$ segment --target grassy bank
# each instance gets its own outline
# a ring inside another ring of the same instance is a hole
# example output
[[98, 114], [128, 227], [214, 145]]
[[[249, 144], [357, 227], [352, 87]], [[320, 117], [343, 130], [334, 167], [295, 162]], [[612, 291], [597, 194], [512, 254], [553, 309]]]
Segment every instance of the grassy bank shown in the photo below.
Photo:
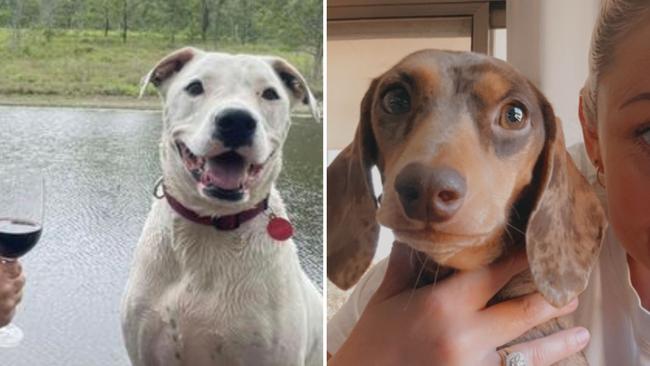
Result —
[[[130, 32], [127, 42], [123, 43], [118, 34], [111, 31], [106, 38], [101, 31], [56, 31], [48, 42], [42, 30], [21, 30], [20, 41], [16, 43], [11, 30], [0, 28], [0, 104], [56, 105], [147, 108], [157, 107], [159, 102], [152, 87], [146, 97], [141, 100], [136, 99], [141, 77], [162, 57], [174, 49], [187, 45], [191, 45], [204, 49], [238, 53], [275, 54], [285, 58], [298, 67], [304, 74], [309, 75], [312, 68], [313, 58], [308, 54], [266, 45], [251, 45], [202, 43], [179, 40], [173, 45], [161, 34]], [[311, 79], [310, 83], [316, 94], [321, 95], [322, 81]]]
[[149, 110], [160, 109], [160, 101], [158, 97], [149, 96], [142, 98], [127, 96], [107, 96], [103, 95], [91, 96], [79, 96], [43, 95], [34, 94], [30, 95], [22, 95], [13, 94], [9, 95], [0, 95], [0, 105], [5, 106], [29, 106], [52, 107], [104, 108]]

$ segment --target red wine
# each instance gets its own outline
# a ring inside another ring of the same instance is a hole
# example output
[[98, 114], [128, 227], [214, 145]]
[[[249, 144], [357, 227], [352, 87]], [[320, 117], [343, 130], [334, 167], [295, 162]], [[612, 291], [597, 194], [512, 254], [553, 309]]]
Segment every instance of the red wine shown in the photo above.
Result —
[[41, 225], [30, 221], [15, 219], [0, 218], [0, 257], [9, 258], [11, 259], [20, 257], [32, 249], [38, 241], [41, 235], [42, 229]]

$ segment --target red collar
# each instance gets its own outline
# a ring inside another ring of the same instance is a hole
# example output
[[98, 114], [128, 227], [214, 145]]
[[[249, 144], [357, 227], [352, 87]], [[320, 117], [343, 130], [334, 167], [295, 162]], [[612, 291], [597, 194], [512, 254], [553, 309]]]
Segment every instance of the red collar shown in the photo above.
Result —
[[264, 211], [268, 208], [268, 197], [256, 205], [254, 208], [237, 213], [237, 214], [221, 216], [201, 216], [183, 205], [168, 193], [163, 184], [163, 190], [164, 196], [173, 210], [186, 219], [193, 222], [204, 225], [211, 226], [218, 230], [229, 231], [239, 228], [241, 224], [254, 218]]

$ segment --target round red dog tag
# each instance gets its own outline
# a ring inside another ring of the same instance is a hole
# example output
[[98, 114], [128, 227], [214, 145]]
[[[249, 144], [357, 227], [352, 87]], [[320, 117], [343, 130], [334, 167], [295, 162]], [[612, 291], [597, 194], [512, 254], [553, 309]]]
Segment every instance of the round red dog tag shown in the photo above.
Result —
[[293, 233], [293, 227], [291, 223], [287, 220], [280, 217], [272, 216], [269, 221], [267, 227], [267, 231], [270, 236], [274, 239], [280, 241], [284, 241], [292, 237]]

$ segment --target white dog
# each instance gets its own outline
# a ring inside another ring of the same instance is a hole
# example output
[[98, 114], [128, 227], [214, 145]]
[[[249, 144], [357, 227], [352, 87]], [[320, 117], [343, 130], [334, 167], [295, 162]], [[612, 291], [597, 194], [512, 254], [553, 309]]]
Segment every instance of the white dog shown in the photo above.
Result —
[[145, 78], [143, 89], [150, 81], [158, 88], [163, 100], [163, 131], [160, 149], [165, 197], [154, 202], [139, 241], [122, 306], [122, 328], [129, 355], [134, 365], [322, 365], [322, 296], [301, 269], [294, 244], [288, 237], [290, 233], [283, 202], [274, 185], [282, 165], [282, 148], [290, 126], [290, 108], [298, 103], [307, 104], [317, 118], [316, 103], [304, 79], [294, 67], [279, 58], [206, 52], [192, 48], [183, 48], [163, 58]]

